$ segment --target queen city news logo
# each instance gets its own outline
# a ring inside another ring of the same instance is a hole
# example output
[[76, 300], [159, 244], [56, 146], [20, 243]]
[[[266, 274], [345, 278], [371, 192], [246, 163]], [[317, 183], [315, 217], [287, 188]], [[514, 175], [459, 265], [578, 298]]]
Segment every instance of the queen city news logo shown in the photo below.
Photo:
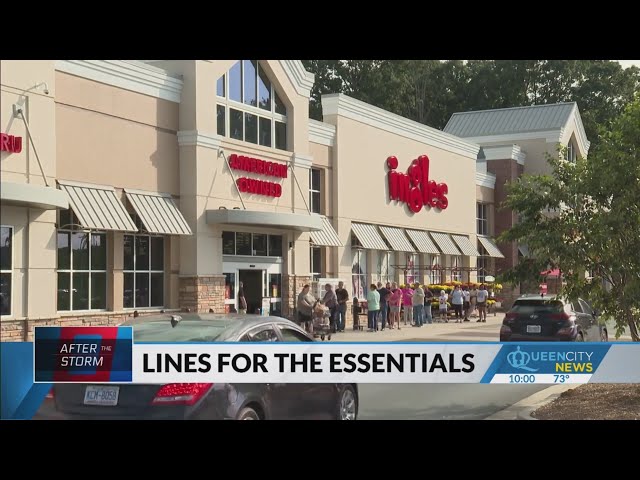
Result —
[[559, 373], [592, 374], [606, 352], [606, 350], [601, 351], [595, 346], [588, 348], [577, 348], [563, 345], [559, 345], [554, 348], [547, 345], [523, 346], [519, 345], [511, 348], [511, 350], [506, 356], [507, 361], [504, 366], [508, 372], [501, 373]]

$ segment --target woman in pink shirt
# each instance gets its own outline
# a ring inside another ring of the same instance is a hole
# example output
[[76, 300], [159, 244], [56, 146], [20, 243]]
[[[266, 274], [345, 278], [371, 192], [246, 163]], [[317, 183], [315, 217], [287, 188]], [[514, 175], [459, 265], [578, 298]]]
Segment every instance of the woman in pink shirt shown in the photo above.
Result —
[[402, 302], [403, 292], [399, 289], [395, 283], [393, 283], [391, 288], [392, 292], [388, 302], [390, 308], [389, 327], [392, 330], [396, 324], [398, 329], [400, 329], [400, 306]]
[[405, 285], [402, 289], [402, 299], [404, 314], [404, 323], [406, 327], [408, 321], [410, 326], [413, 318], [413, 307], [412, 298], [414, 293], [413, 289], [411, 289], [409, 285]]

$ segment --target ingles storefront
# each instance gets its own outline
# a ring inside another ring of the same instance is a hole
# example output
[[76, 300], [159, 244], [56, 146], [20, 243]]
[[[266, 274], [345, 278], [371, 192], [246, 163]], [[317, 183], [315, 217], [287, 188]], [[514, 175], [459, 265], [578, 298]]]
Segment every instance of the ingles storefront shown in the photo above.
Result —
[[494, 175], [477, 170], [478, 144], [417, 123], [342, 95], [323, 96], [323, 123], [307, 118], [313, 78], [298, 61], [202, 61], [2, 61], [2, 340], [31, 339], [33, 325], [85, 325], [118, 324], [130, 315], [176, 310], [224, 312], [237, 308], [237, 293], [242, 282], [250, 312], [261, 310], [292, 317], [296, 295], [304, 284], [323, 278], [344, 280], [356, 297], [364, 297], [371, 281], [440, 283], [447, 280], [475, 280], [479, 274], [493, 273], [493, 257], [502, 256], [499, 249], [479, 251], [480, 244], [491, 247]]

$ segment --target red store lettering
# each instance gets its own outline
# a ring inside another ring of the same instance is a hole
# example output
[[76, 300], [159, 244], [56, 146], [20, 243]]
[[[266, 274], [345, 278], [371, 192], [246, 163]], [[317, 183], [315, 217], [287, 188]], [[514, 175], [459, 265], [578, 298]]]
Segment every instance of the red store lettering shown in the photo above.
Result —
[[20, 153], [22, 150], [22, 137], [15, 136], [2, 133], [0, 135], [0, 151], [6, 151], [12, 153]]
[[260, 180], [250, 179], [243, 176], [236, 181], [239, 190], [243, 193], [247, 193], [263, 195], [277, 198], [282, 195], [282, 188], [279, 184], [271, 182], [267, 182]]
[[229, 165], [231, 169], [243, 171], [282, 178], [287, 178], [288, 174], [286, 165], [281, 164], [235, 154], [231, 154], [229, 157]]
[[406, 174], [395, 171], [398, 166], [398, 159], [394, 156], [388, 157], [386, 162], [389, 169], [388, 176], [389, 196], [391, 200], [399, 201], [407, 204], [412, 212], [417, 213], [424, 207], [431, 207], [443, 210], [448, 207], [448, 186], [444, 183], [439, 183], [429, 179], [429, 159], [427, 155], [423, 155], [412, 161], [409, 167]]

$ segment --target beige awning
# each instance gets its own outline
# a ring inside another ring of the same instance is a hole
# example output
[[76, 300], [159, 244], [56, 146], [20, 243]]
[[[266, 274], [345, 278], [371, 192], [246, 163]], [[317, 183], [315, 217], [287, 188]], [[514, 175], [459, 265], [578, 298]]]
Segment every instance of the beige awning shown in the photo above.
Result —
[[467, 236], [459, 235], [451, 235], [454, 241], [460, 249], [464, 255], [469, 256], [481, 256], [477, 249], [475, 245], [471, 242]]
[[518, 246], [519, 252], [525, 257], [529, 257], [530, 255], [529, 249], [527, 245], [526, 244], [522, 244]]
[[68, 194], [70, 206], [82, 226], [89, 229], [134, 232], [138, 230], [122, 202], [118, 199], [115, 190], [112, 186], [108, 186], [59, 180], [57, 185]]
[[499, 249], [494, 240], [488, 237], [483, 237], [479, 236], [478, 239], [487, 252], [491, 257], [500, 258], [504, 258], [504, 256]]
[[411, 243], [403, 230], [399, 228], [393, 227], [379, 226], [380, 230], [393, 250], [400, 252], [416, 252], [415, 247]]
[[173, 235], [191, 235], [192, 232], [188, 224], [172, 198], [170, 194], [152, 192], [129, 189], [124, 189], [125, 193], [133, 208], [142, 221], [147, 231], [154, 234]]
[[351, 227], [354, 234], [365, 249], [380, 250], [389, 250], [389, 248], [374, 225], [356, 223], [352, 223]]
[[311, 231], [310, 234], [311, 240], [314, 245], [321, 246], [343, 246], [336, 232], [328, 218], [322, 216], [323, 228], [321, 231]]
[[461, 255], [461, 253], [451, 238], [448, 234], [442, 233], [430, 232], [431, 236], [438, 246], [443, 254], [450, 255]]
[[407, 229], [406, 231], [409, 236], [415, 245], [421, 253], [434, 254], [440, 254], [440, 252], [436, 246], [433, 241], [429, 236], [428, 232], [424, 231], [415, 230]]

